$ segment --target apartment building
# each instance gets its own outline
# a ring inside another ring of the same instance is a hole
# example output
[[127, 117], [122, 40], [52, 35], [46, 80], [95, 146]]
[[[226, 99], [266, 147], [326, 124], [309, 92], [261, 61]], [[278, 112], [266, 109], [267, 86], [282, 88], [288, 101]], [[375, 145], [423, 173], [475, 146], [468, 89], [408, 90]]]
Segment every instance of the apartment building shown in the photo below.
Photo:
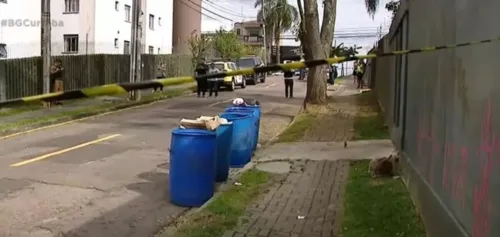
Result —
[[264, 33], [263, 26], [262, 22], [254, 21], [247, 21], [245, 22], [238, 22], [234, 24], [234, 28], [233, 28], [241, 41], [249, 45], [257, 47], [264, 47]]
[[[131, 25], [132, 15], [132, 0], [51, 0], [51, 13], [52, 25], [51, 42], [52, 55], [73, 54], [130, 54]], [[41, 51], [40, 23], [41, 9], [40, 1], [26, 0], [0, 0], [0, 58], [14, 58], [39, 56]], [[143, 42], [142, 52], [153, 54], [168, 54], [172, 52], [172, 34], [173, 0], [142, 0], [142, 6], [143, 12], [141, 18]]]

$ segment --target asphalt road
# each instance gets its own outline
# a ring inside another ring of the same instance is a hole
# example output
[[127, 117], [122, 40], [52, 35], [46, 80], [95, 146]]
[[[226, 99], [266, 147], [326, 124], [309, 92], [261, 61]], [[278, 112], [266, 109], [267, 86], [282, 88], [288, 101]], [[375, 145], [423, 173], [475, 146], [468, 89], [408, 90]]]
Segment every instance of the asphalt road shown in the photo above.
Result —
[[221, 112], [230, 100], [236, 96], [255, 97], [263, 103], [263, 117], [284, 117], [288, 119], [296, 113], [296, 108], [300, 105], [305, 94], [305, 82], [295, 82], [295, 99], [284, 99], [284, 87], [282, 78], [269, 77], [266, 83], [237, 90], [233, 92], [221, 92], [219, 98], [197, 98], [193, 95], [186, 96], [90, 119], [0, 140], [0, 236], [9, 237], [73, 236], [84, 237], [140, 237], [151, 236], [164, 225], [187, 210], [171, 205], [168, 200], [168, 182], [170, 131], [177, 126], [180, 118], [195, 118], [201, 115], [213, 116]]

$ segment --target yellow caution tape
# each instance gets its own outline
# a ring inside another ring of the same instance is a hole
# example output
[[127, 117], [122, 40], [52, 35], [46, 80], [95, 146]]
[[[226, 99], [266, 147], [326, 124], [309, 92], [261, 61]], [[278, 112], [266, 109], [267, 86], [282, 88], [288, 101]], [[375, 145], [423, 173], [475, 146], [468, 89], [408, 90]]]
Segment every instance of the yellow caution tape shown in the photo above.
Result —
[[419, 49], [394, 51], [393, 52], [362, 55], [355, 55], [342, 57], [321, 59], [308, 61], [274, 65], [252, 68], [246, 68], [238, 70], [213, 74], [209, 74], [195, 77], [181, 77], [161, 79], [146, 81], [131, 83], [124, 83], [112, 84], [76, 90], [66, 91], [26, 97], [0, 102], [0, 107], [21, 103], [40, 101], [57, 101], [83, 98], [115, 94], [126, 93], [130, 91], [153, 88], [161, 86], [165, 86], [174, 85], [192, 82], [198, 79], [219, 78], [223, 78], [228, 76], [247, 75], [277, 71], [282, 71], [307, 68], [327, 64], [327, 65], [349, 61], [353, 61], [361, 59], [371, 59], [375, 58], [428, 52], [439, 50], [455, 48], [500, 41], [500, 37], [491, 39], [450, 45], [431, 47], [427, 47]]

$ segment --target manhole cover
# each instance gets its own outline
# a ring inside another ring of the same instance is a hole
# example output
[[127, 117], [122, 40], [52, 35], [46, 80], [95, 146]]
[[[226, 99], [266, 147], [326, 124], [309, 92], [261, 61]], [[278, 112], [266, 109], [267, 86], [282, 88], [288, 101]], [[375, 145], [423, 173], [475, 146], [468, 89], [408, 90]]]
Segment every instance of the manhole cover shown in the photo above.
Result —
[[288, 162], [281, 161], [277, 161], [275, 162], [271, 162], [261, 163], [256, 166], [256, 169], [267, 172], [272, 173], [277, 173], [282, 174], [291, 172], [290, 171], [290, 163]]

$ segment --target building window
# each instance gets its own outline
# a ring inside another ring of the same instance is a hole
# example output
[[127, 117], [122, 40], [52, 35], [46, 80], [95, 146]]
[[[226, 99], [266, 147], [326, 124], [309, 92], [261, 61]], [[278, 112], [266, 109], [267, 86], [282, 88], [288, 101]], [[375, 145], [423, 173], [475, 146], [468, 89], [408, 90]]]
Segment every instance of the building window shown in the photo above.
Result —
[[118, 38], [115, 38], [114, 40], [114, 44], [115, 48], [118, 48], [119, 47]]
[[252, 29], [248, 30], [249, 34], [249, 36], [260, 36], [260, 29]]
[[4, 44], [0, 43], [0, 58], [7, 58], [8, 55], [7, 52], [6, 44]]
[[131, 6], [127, 5], [125, 5], [125, 22], [131, 22]]
[[149, 28], [152, 30], [154, 30], [154, 15], [150, 14], [149, 17]]
[[79, 47], [79, 36], [77, 35], [64, 35], [64, 53], [78, 53]]
[[158, 25], [161, 26], [162, 24], [162, 19], [160, 16], [158, 19]]
[[124, 41], [124, 54], [130, 54], [130, 49], [131, 51], [130, 45], [130, 41]]
[[115, 1], [115, 10], [118, 11], [119, 11], [119, 1]]
[[237, 29], [236, 32], [237, 35], [241, 35], [241, 29]]
[[153, 46], [149, 46], [148, 51], [149, 54], [154, 54], [154, 47]]
[[78, 13], [79, 11], [79, 0], [65, 0], [65, 13]]

